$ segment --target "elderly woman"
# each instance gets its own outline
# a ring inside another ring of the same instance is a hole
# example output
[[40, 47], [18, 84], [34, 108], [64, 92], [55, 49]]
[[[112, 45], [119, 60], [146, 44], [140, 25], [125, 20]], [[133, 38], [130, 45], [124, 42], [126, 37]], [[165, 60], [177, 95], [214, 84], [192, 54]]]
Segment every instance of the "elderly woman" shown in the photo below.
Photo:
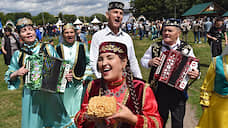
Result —
[[92, 81], [92, 71], [89, 65], [89, 54], [86, 46], [85, 43], [83, 43], [76, 41], [76, 33], [73, 25], [69, 23], [63, 27], [63, 42], [56, 46], [56, 50], [59, 55], [61, 58], [69, 61], [72, 67], [71, 71], [70, 69], [70, 74], [66, 75], [66, 76], [68, 80], [67, 87], [64, 94], [63, 98], [63, 102], [67, 112], [72, 119], [73, 119], [75, 115], [80, 109], [81, 103], [83, 99], [83, 96], [85, 92], [87, 85], [88, 81]]
[[[75, 122], [78, 128], [87, 127], [85, 128], [100, 127], [119, 127], [123, 128], [128, 127], [139, 127], [162, 128], [162, 123], [161, 118], [158, 111], [158, 107], [153, 92], [149, 86], [142, 81], [133, 79], [128, 62], [127, 55], [127, 48], [124, 44], [116, 42], [104, 42], [99, 46], [98, 69], [102, 75], [102, 79], [93, 80], [91, 84], [87, 88], [81, 110], [76, 114], [75, 118]], [[98, 95], [109, 96], [114, 96], [118, 104], [117, 108], [117, 112], [111, 116], [105, 118], [106, 122], [101, 125], [99, 122], [100, 118], [93, 117], [91, 121], [91, 116], [87, 116], [88, 103], [89, 99], [95, 96], [100, 96]]]
[[[69, 126], [75, 127], [72, 121], [68, 115], [62, 102], [61, 94], [57, 93], [52, 93], [46, 92], [39, 90], [34, 90], [26, 86], [23, 87], [22, 104], [22, 117], [21, 128], [32, 128], [55, 127], [65, 127]], [[54, 49], [51, 45], [44, 45], [40, 44], [36, 38], [35, 30], [32, 25], [32, 20], [25, 18], [18, 20], [17, 25], [18, 32], [20, 37], [23, 42], [23, 47], [19, 50], [15, 51], [14, 55], [12, 56], [11, 63], [8, 68], [8, 70], [5, 75], [5, 79], [8, 84], [10, 89], [14, 89], [19, 88], [20, 81], [19, 77], [25, 75], [29, 70], [25, 68], [25, 61], [29, 56], [41, 53], [45, 54], [49, 56], [58, 57], [58, 55]]]

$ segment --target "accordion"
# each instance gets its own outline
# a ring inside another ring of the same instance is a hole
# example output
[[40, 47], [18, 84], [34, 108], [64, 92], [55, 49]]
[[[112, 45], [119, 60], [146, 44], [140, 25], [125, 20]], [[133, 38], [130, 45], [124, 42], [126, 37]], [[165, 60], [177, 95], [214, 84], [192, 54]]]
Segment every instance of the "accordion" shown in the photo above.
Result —
[[158, 66], [154, 75], [154, 78], [160, 82], [164, 83], [181, 91], [185, 90], [186, 87], [189, 80], [187, 73], [193, 69], [197, 69], [199, 60], [193, 57], [188, 56], [184, 55], [180, 52], [175, 50], [168, 50], [170, 51], [163, 52], [160, 57], [161, 59], [161, 65]]
[[62, 94], [65, 90], [67, 82], [66, 78], [64, 77], [69, 71], [71, 67], [71, 66], [68, 61], [66, 61], [62, 59], [48, 56], [37, 55], [33, 55], [26, 58], [26, 69], [30, 70], [29, 71], [25, 76], [25, 83], [24, 85], [32, 90], [42, 90], [54, 93], [58, 92], [62, 92]]

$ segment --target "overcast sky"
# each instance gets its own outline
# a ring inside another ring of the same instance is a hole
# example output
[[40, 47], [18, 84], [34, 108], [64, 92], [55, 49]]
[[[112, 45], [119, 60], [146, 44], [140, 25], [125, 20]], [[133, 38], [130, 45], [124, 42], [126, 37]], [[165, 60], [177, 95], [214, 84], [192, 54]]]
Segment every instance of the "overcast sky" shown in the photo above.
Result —
[[[111, 1], [115, 1], [113, 0], [0, 0], [0, 12], [4, 12], [4, 14], [8, 13], [23, 12], [29, 12], [34, 16], [35, 16], [41, 12], [48, 12], [56, 16], [61, 12], [64, 14], [74, 14], [77, 16], [90, 16], [95, 13], [100, 13], [105, 14], [106, 10], [107, 12], [108, 3]], [[131, 0], [119, 0], [117, 1], [121, 1], [125, 4], [125, 8], [129, 7], [129, 3], [127, 3]]]

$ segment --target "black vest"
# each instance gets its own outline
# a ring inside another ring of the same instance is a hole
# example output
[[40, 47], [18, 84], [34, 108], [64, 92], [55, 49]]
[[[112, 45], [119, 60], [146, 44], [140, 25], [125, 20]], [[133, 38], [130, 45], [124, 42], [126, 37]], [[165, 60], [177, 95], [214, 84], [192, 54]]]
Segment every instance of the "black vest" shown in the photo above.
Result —
[[[80, 44], [78, 41], [79, 45], [78, 43], [79, 47], [78, 45], [77, 49], [78, 47], [77, 52], [76, 59], [74, 63], [72, 71], [73, 75], [74, 78], [78, 80], [81, 80], [84, 75], [86, 68], [87, 61], [86, 59], [85, 48], [84, 44]], [[62, 44], [59, 45], [55, 48], [57, 52], [60, 57], [60, 58], [64, 59], [64, 53]]]

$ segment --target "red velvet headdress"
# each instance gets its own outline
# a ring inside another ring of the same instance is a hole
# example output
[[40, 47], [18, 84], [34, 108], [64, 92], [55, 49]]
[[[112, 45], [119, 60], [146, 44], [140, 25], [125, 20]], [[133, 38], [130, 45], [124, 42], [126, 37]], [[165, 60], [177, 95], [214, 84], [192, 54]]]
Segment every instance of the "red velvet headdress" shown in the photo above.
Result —
[[104, 42], [100, 44], [99, 50], [99, 54], [104, 53], [110, 52], [113, 53], [123, 56], [127, 56], [127, 49], [126, 45], [121, 43], [115, 42]]

